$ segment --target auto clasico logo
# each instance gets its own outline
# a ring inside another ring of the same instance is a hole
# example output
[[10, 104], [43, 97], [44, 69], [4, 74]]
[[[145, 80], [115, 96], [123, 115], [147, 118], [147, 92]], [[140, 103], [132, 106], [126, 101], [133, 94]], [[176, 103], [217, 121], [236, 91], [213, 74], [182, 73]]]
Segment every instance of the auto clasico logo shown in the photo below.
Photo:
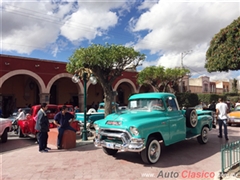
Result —
[[213, 178], [215, 177], [215, 173], [214, 172], [202, 171], [198, 171], [184, 170], [180, 172], [175, 172], [173, 171], [169, 172], [165, 172], [161, 170], [158, 174], [157, 177], [158, 178], [163, 178], [161, 179], [170, 178], [178, 178], [189, 179], [208, 178]]

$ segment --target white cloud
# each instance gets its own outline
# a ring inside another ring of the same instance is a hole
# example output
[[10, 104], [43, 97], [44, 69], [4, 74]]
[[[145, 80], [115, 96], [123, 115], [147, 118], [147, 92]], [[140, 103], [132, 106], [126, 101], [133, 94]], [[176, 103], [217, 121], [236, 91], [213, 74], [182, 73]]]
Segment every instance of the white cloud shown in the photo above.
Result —
[[153, 53], [162, 51], [167, 52], [171, 51], [180, 52], [184, 51], [187, 49], [192, 49], [199, 45], [199, 44], [209, 42], [214, 35], [219, 32], [220, 28], [223, 28], [229, 24], [240, 15], [239, 7], [239, 3], [202, 3], [198, 2], [186, 3], [180, 3], [163, 1], [159, 1], [159, 3], [154, 5], [149, 11], [142, 14], [138, 20], [132, 30], [136, 32], [146, 30], [150, 32], [139, 41], [136, 45], [139, 49], [150, 49]]
[[33, 50], [38, 49], [43, 49], [53, 43], [58, 39], [59, 31], [60, 26], [61, 28], [62, 22], [58, 20], [62, 18], [55, 14], [51, 13], [53, 7], [46, 2], [39, 2], [21, 2], [3, 3], [2, 17], [2, 21], [3, 19], [1, 32], [2, 34], [2, 50], [9, 51], [15, 51], [22, 54], [30, 54]]
[[[0, 17], [2, 21], [2, 27], [0, 30], [1, 50], [10, 52], [13, 51], [22, 54], [30, 54], [35, 50], [43, 50], [52, 56], [47, 58], [57, 57], [60, 51], [68, 51], [68, 45], [71, 44], [78, 48], [84, 39], [94, 43], [101, 39], [103, 43], [106, 41], [118, 44], [120, 39], [122, 44], [129, 46], [133, 46], [138, 51], [144, 50], [145, 54], [150, 57], [145, 51], [148, 51], [155, 56], [156, 61], [149, 61], [148, 57], [141, 67], [159, 64], [168, 67], [172, 67], [181, 66], [181, 52], [189, 50], [194, 50], [191, 54], [186, 55], [183, 59], [183, 65], [191, 70], [192, 76], [196, 77], [202, 74], [207, 74], [213, 79], [227, 77], [232, 78], [236, 77], [240, 79], [240, 71], [231, 71], [228, 73], [207, 73], [204, 67], [206, 50], [212, 37], [235, 19], [240, 16], [240, 2], [226, 2], [219, 0], [208, 1], [194, 0], [195, 1], [188, 0], [184, 1], [178, 0], [151, 0], [139, 1], [133, 0], [129, 1], [125, 0], [80, 0], [28, 0], [10, 1], [4, 0], [0, 6], [1, 10]], [[130, 29], [134, 36], [128, 34]], [[118, 34], [124, 35], [118, 38]], [[71, 48], [69, 53], [73, 53]], [[126, 25], [128, 20], [129, 26]]]
[[154, 5], [159, 2], [157, 1], [159, 0], [145, 0], [139, 7], [138, 5], [138, 10], [142, 10], [149, 9]]
[[86, 39], [91, 40], [106, 33], [108, 29], [116, 25], [118, 21], [118, 17], [117, 13], [111, 10], [122, 7], [120, 12], [129, 11], [130, 6], [127, 6], [132, 3], [126, 3], [126, 1], [119, 1], [115, 0], [110, 2], [106, 1], [104, 2], [100, 0], [88, 1], [78, 1], [74, 0], [56, 1], [32, 0], [30, 1], [12, 1], [14, 2], [5, 1], [1, 4], [2, 12], [0, 16], [2, 20], [1, 37], [1, 51], [15, 51], [20, 54], [31, 54], [34, 50], [39, 49], [41, 50], [48, 49], [54, 44], [55, 48], [52, 53], [55, 57], [61, 47], [55, 47], [59, 45], [55, 43], [61, 38], [59, 35], [63, 35], [69, 40], [76, 44], [76, 41], [80, 41]]
[[124, 11], [129, 11], [130, 6], [132, 2], [125, 1], [121, 1], [115, 0], [110, 2], [108, 1], [103, 1], [99, 0], [97, 1], [86, 1], [80, 3], [78, 11], [75, 12], [68, 17], [65, 23], [61, 28], [61, 34], [67, 38], [71, 41], [81, 41], [85, 39], [92, 40], [96, 38], [98, 36], [106, 35], [109, 28], [111, 28], [117, 25], [119, 17], [117, 13], [113, 11], [112, 10], [120, 8], [119, 12], [121, 16]]
[[101, 36], [102, 33], [112, 26], [116, 25], [118, 18], [116, 14], [112, 12], [96, 12], [90, 11], [86, 9], [82, 9], [77, 12], [73, 14], [72, 15], [61, 28], [61, 34], [67, 38], [71, 41], [81, 40], [86, 39], [90, 40], [95, 39], [96, 35]]
[[[148, 50], [153, 54], [159, 54], [159, 60], [156, 64], [168, 67], [172, 67], [181, 66], [181, 53], [190, 50], [194, 51], [183, 58], [183, 64], [189, 68], [195, 76], [198, 74], [206, 73], [214, 78], [230, 77], [231, 75], [235, 75], [239, 76], [239, 72], [232, 72], [226, 73], [222, 72], [221, 75], [214, 76], [213, 73], [207, 73], [205, 68], [204, 68], [206, 56], [206, 52], [209, 46], [209, 43], [213, 36], [220, 31], [220, 29], [225, 27], [240, 16], [240, 2], [233, 3], [219, 2], [201, 2], [159, 1], [158, 3], [150, 7], [149, 10], [144, 13], [137, 19], [133, 19], [129, 22], [133, 32], [138, 34], [144, 31], [146, 35], [141, 37], [135, 45], [136, 50]], [[139, 7], [146, 7], [144, 3]]]

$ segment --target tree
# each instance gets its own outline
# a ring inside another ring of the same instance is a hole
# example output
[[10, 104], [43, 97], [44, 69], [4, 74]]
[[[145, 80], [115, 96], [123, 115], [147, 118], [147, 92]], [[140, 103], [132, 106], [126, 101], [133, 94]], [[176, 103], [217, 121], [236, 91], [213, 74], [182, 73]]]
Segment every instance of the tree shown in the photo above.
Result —
[[131, 67], [135, 68], [141, 63], [145, 60], [145, 55], [140, 53], [136, 51], [131, 47], [127, 47], [120, 45], [112, 45], [108, 44], [102, 45], [97, 44], [93, 44], [86, 48], [81, 48], [77, 49], [69, 59], [70, 62], [67, 65], [67, 71], [71, 73], [75, 73], [78, 69], [83, 68], [87, 68], [91, 69], [93, 73], [96, 77], [98, 81], [101, 85], [103, 89], [104, 94], [105, 108], [105, 116], [112, 112], [112, 104], [114, 97], [112, 85], [115, 79], [120, 76], [127, 66], [131, 65]]
[[214, 36], [210, 43], [210, 47], [208, 49], [206, 53], [206, 59], [205, 68], [206, 68], [208, 72], [223, 71], [229, 72], [227, 71], [230, 70], [239, 70], [240, 68], [240, 16], [239, 18], [235, 20], [229, 25]]
[[234, 93], [238, 93], [237, 83], [237, 79], [234, 78], [232, 84], [232, 92]]
[[191, 72], [187, 69], [183, 68], [169, 68], [165, 69], [164, 67], [160, 66], [149, 66], [151, 67], [147, 67], [140, 72], [139, 73], [137, 78], [137, 82], [142, 85], [144, 84], [148, 84], [154, 87], [156, 91], [170, 92], [174, 93], [178, 91], [178, 83], [181, 78], [183, 78], [183, 76]]

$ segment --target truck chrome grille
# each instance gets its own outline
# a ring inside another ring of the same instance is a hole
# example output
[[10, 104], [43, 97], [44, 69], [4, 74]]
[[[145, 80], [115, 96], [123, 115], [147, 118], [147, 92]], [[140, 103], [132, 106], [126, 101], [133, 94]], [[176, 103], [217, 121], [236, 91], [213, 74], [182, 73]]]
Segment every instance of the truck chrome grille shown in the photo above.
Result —
[[101, 129], [99, 133], [100, 137], [100, 141], [112, 142], [120, 144], [125, 144], [129, 143], [129, 142], [131, 138], [131, 136], [128, 131], [112, 129]]

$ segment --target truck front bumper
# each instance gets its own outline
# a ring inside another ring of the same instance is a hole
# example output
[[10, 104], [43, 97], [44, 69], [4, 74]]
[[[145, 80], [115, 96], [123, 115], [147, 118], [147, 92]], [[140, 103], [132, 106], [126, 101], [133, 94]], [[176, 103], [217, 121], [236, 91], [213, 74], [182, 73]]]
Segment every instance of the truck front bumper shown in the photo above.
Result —
[[[110, 149], [114, 149], [122, 151], [136, 152], [140, 152], [145, 149], [144, 140], [145, 139], [136, 138], [132, 138], [130, 134], [126, 131], [120, 130], [118, 131], [117, 132], [115, 128], [112, 133], [111, 130], [107, 130], [107, 131], [102, 130], [97, 133], [96, 132], [96, 136], [94, 140], [94, 145], [97, 147], [105, 147]], [[118, 142], [114, 142], [114, 140], [111, 141], [111, 139], [115, 139], [115, 138], [119, 139], [121, 142], [121, 144], [118, 140]], [[106, 137], [105, 138], [103, 141], [102, 137]]]

